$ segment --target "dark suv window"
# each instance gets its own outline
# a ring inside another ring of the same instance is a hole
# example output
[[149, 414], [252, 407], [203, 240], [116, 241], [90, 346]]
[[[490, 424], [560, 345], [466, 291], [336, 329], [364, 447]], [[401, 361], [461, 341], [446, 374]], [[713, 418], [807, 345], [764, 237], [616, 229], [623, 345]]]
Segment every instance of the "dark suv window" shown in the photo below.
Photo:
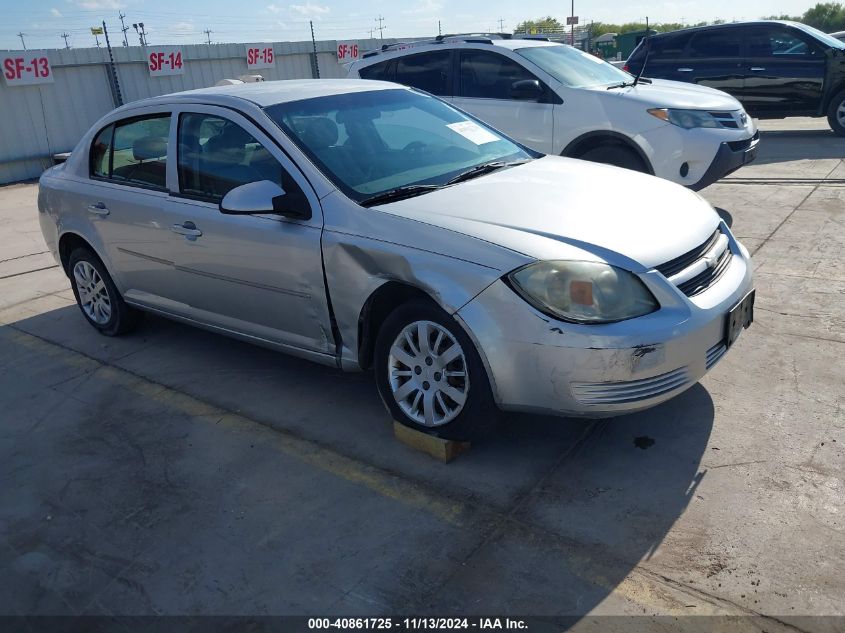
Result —
[[166, 169], [170, 123], [170, 114], [157, 114], [117, 122], [100, 132], [93, 141], [90, 151], [90, 173], [92, 177], [105, 178], [120, 183], [162, 190], [166, 189]]
[[444, 50], [405, 56], [397, 59], [394, 81], [423, 90], [435, 95], [448, 96], [452, 95], [451, 80], [451, 51]]
[[511, 87], [514, 82], [521, 80], [533, 80], [537, 79], [533, 74], [519, 64], [499, 54], [486, 51], [466, 50], [461, 52], [460, 70], [461, 92], [462, 97], [499, 99], [506, 100], [511, 99]]
[[643, 44], [638, 49], [638, 57], [643, 57], [645, 52], [646, 46], [650, 46], [649, 55], [650, 60], [665, 59], [674, 59], [682, 57], [690, 37], [688, 33], [680, 33], [656, 37], [652, 40], [650, 44]]
[[796, 57], [800, 58], [815, 54], [816, 49], [801, 38], [786, 29], [771, 27], [752, 29], [746, 36], [748, 55], [752, 57], [770, 57], [774, 56], [783, 58]]
[[743, 37], [746, 31], [734, 28], [723, 30], [711, 30], [703, 31], [694, 35], [690, 46], [689, 57], [696, 58], [729, 58], [740, 57]]
[[361, 69], [359, 72], [361, 78], [370, 80], [395, 81], [395, 71], [396, 65], [395, 60], [389, 60], [387, 61], [383, 61]]

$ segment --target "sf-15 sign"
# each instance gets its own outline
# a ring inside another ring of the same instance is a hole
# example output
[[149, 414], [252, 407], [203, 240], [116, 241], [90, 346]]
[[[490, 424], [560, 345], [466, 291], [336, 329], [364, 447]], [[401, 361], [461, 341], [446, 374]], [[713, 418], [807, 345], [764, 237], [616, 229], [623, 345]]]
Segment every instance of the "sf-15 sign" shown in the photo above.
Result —
[[19, 86], [46, 83], [50, 83], [54, 81], [49, 58], [42, 54], [23, 53], [13, 56], [3, 57], [2, 62], [2, 71], [6, 84], [10, 86]]
[[148, 49], [147, 56], [147, 62], [149, 71], [151, 77], [176, 75], [184, 74], [184, 68], [181, 48], [167, 47], [169, 48], [154, 48]]
[[247, 63], [248, 69], [255, 69], [270, 68], [274, 66], [275, 59], [273, 45], [271, 44], [257, 44], [255, 45], [248, 45], [246, 49]]

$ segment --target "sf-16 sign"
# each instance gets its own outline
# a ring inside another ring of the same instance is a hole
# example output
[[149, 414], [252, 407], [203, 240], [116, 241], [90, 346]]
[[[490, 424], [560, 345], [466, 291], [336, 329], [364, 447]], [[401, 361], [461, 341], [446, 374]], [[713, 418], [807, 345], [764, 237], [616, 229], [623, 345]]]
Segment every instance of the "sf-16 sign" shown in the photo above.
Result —
[[273, 67], [275, 62], [274, 49], [272, 44], [257, 44], [255, 45], [248, 45], [246, 49], [247, 65], [249, 70], [256, 69], [269, 68]]
[[2, 61], [2, 71], [6, 84], [10, 86], [20, 86], [47, 83], [52, 83], [54, 80], [49, 59], [45, 54], [31, 53], [24, 52], [4, 57]]
[[341, 63], [355, 61], [360, 58], [360, 51], [358, 42], [354, 41], [341, 41], [337, 43], [337, 48], [336, 50], [338, 62]]
[[176, 75], [184, 74], [184, 68], [182, 52], [181, 48], [167, 47], [163, 48], [151, 48], [147, 50], [147, 62], [149, 71], [151, 77]]

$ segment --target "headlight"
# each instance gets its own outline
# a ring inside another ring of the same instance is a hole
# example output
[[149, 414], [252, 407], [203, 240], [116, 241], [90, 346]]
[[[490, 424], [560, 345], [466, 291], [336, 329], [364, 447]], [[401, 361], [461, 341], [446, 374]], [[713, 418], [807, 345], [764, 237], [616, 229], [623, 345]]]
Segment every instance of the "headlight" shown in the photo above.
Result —
[[659, 308], [659, 304], [640, 279], [628, 271], [603, 263], [576, 261], [544, 261], [528, 265], [512, 273], [508, 277], [513, 287], [522, 297], [536, 308], [549, 315], [563, 320], [580, 323], [608, 323], [629, 319], [651, 313]]
[[648, 113], [662, 120], [686, 129], [697, 128], [718, 128], [722, 126], [709, 112], [697, 110], [669, 109], [665, 108], [654, 108], [648, 110]]

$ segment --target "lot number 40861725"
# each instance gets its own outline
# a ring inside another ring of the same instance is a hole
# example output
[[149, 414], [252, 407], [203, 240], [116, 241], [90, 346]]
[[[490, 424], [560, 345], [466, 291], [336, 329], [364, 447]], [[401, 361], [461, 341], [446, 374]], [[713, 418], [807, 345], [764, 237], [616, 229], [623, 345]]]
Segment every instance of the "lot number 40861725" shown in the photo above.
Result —
[[20, 56], [3, 58], [2, 68], [4, 78], [8, 86], [39, 84], [53, 82], [53, 76], [49, 58], [43, 55], [41, 56], [26, 57]]

